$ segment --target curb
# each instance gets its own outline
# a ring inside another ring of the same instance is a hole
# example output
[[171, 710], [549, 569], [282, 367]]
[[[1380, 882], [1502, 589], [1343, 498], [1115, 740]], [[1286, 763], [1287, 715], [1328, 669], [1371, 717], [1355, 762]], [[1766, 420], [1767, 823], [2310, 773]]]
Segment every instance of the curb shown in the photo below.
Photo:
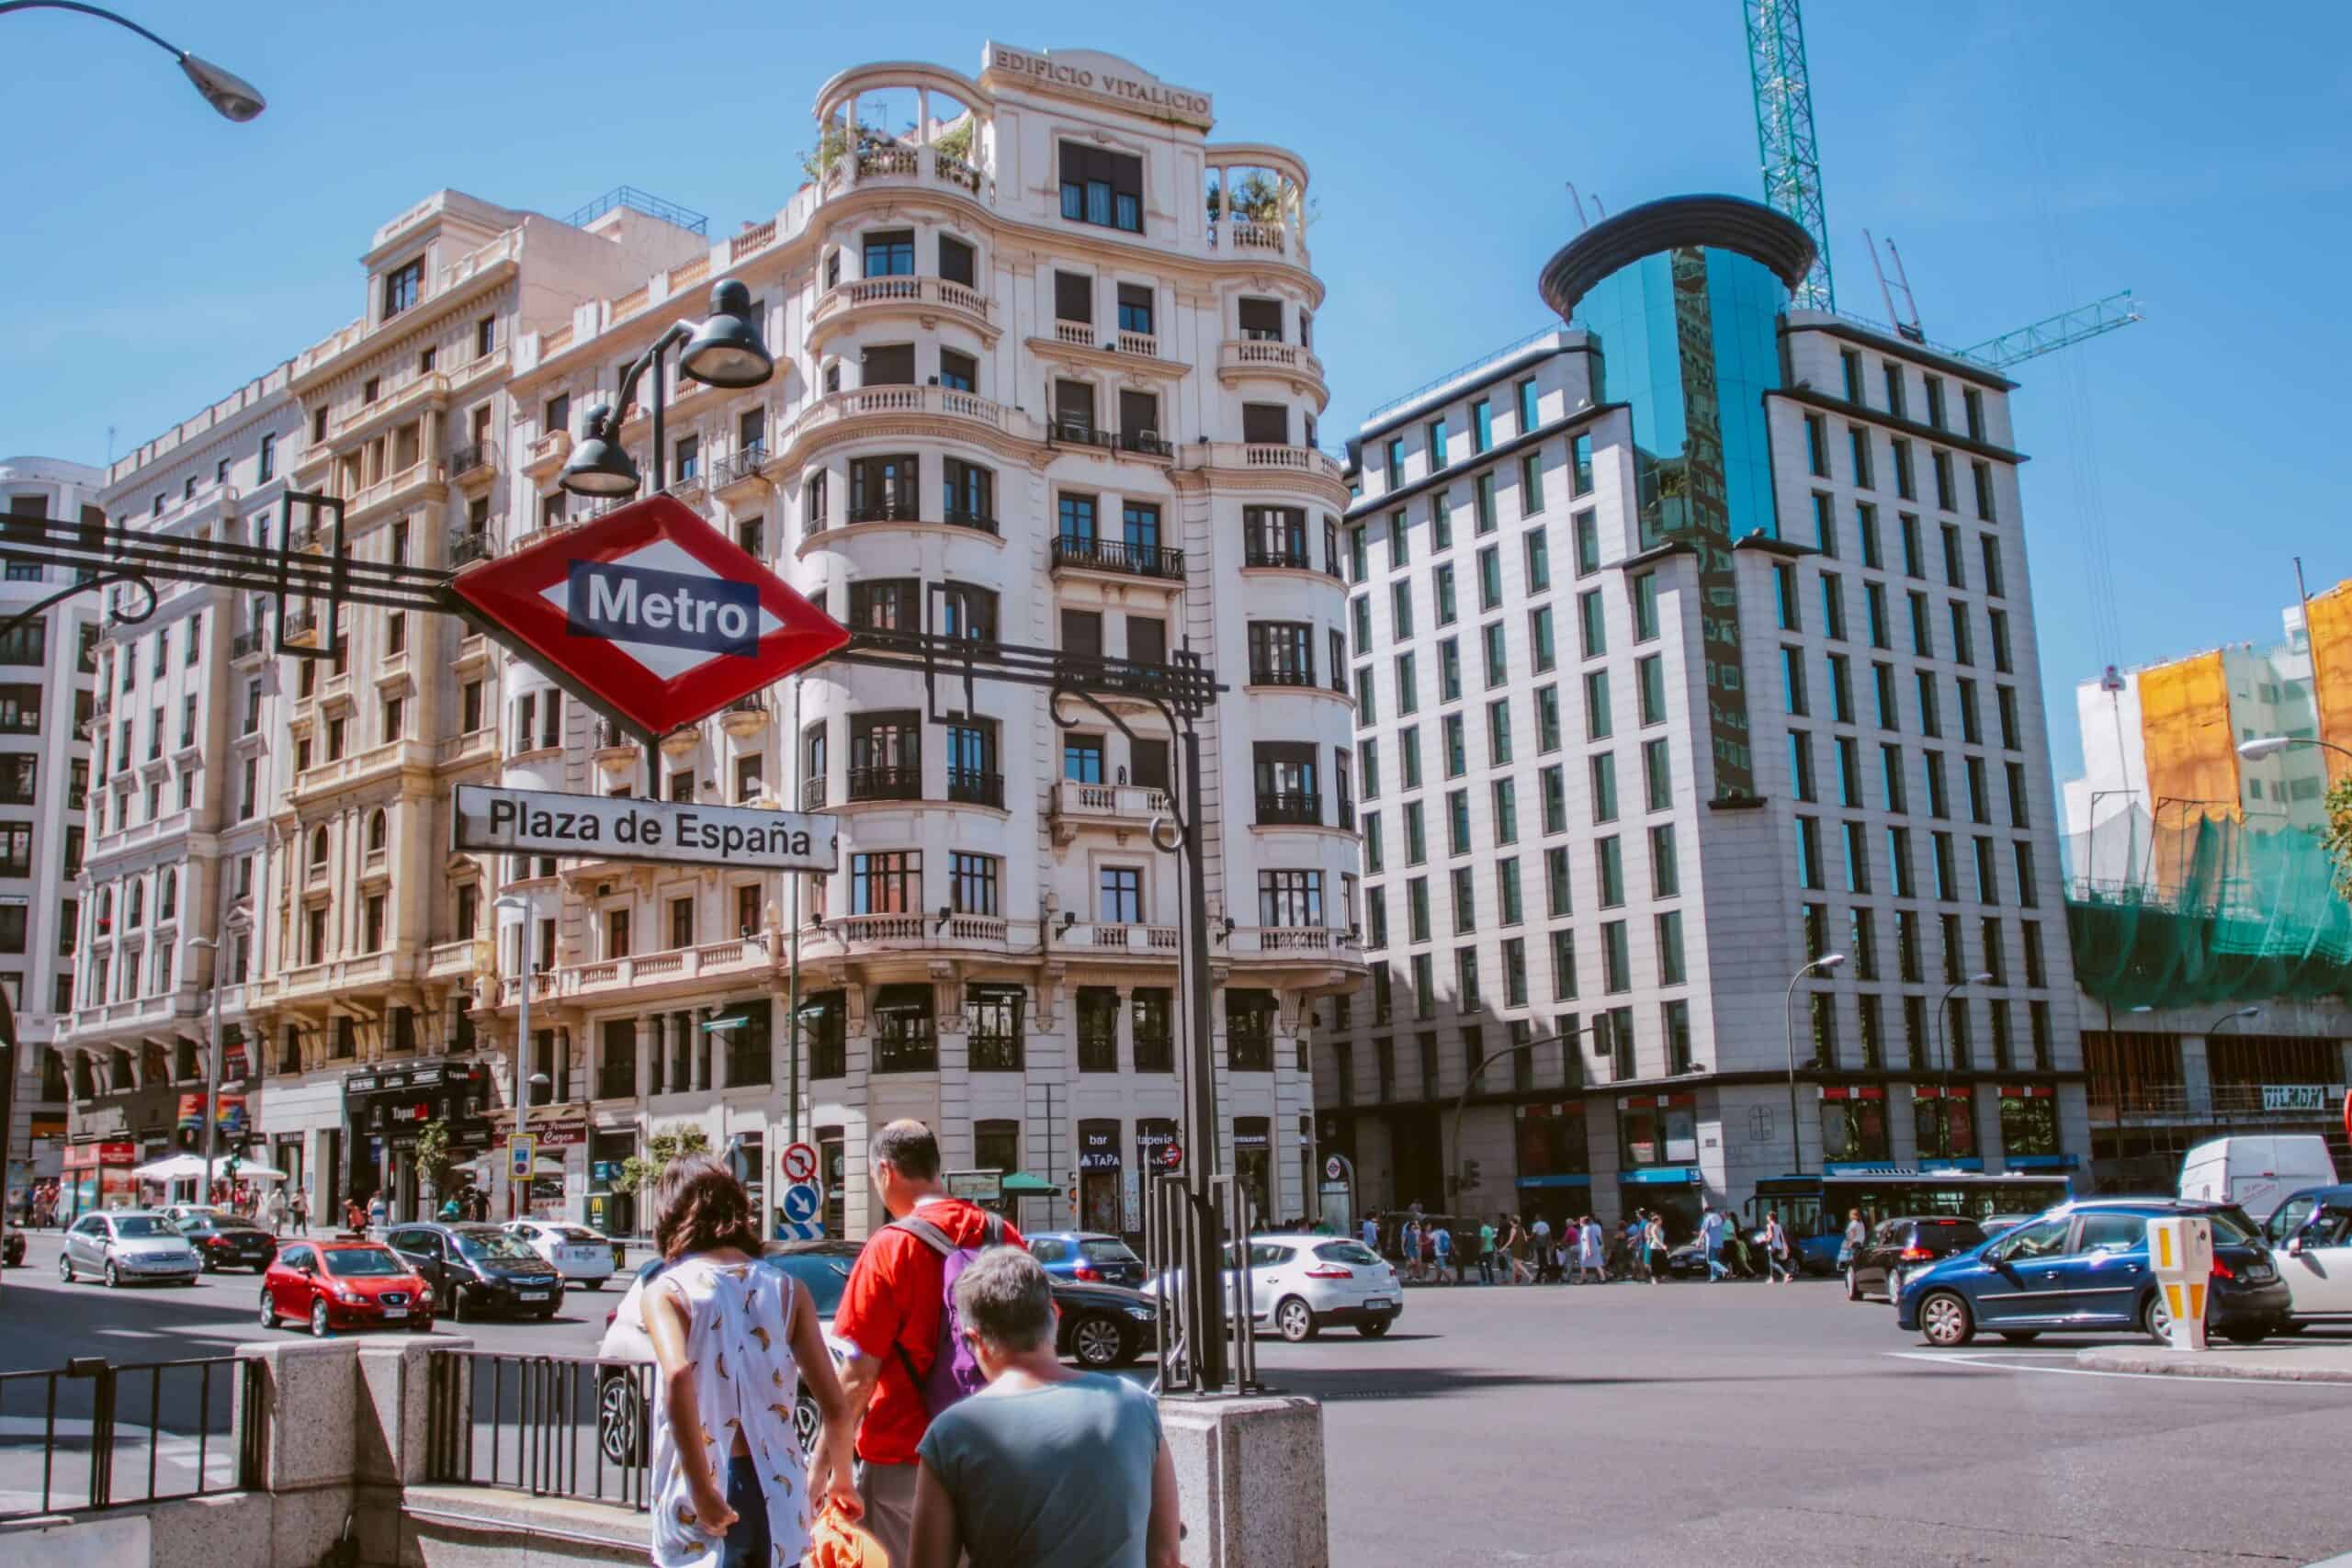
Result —
[[2352, 1382], [2352, 1363], [2340, 1368], [2281, 1362], [2265, 1359], [2261, 1352], [2228, 1352], [2223, 1359], [2208, 1359], [2213, 1353], [2142, 1352], [2092, 1348], [2076, 1353], [2077, 1363], [2087, 1370], [2142, 1374], [2344, 1384]]

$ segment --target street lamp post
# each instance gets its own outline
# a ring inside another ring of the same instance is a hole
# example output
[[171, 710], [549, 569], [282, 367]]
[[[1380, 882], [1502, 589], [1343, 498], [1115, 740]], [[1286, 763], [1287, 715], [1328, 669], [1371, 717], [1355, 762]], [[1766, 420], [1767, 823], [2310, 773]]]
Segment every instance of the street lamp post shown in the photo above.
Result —
[[1948, 986], [1939, 999], [1935, 1023], [1938, 1052], [1942, 1066], [1941, 1081], [1942, 1093], [1938, 1116], [1939, 1152], [1944, 1157], [1951, 1157], [1949, 1114], [1952, 1074], [1954, 1066], [1947, 1030], [1950, 1002], [1954, 993], [1969, 985], [1991, 984], [1995, 977], [1988, 971], [1969, 976]]
[[1832, 972], [1845, 963], [1845, 954], [1829, 953], [1801, 967], [1792, 976], [1784, 998], [1784, 1020], [1787, 1034], [1788, 1072], [1788, 1094], [1792, 1130], [1792, 1174], [1803, 1175], [1802, 1151], [1792, 1009], [1793, 995], [1798, 985], [1809, 974]]
[[517, 916], [519, 981], [516, 1040], [514, 1054], [514, 1131], [509, 1146], [510, 1219], [520, 1218], [524, 1211], [524, 1195], [530, 1172], [517, 1169], [513, 1152], [525, 1134], [528, 1099], [527, 1056], [531, 1042], [529, 1023], [531, 989], [534, 981], [532, 960], [533, 937], [530, 902], [518, 895], [506, 894], [493, 899], [493, 909]]
[[185, 74], [215, 110], [232, 121], [243, 123], [255, 118], [267, 106], [261, 93], [241, 78], [172, 44], [143, 27], [114, 12], [74, 0], [0, 0], [0, 15], [27, 9], [58, 9], [87, 15], [117, 24], [153, 42], [175, 57]]
[[1466, 1188], [1464, 1178], [1466, 1167], [1462, 1155], [1461, 1128], [1467, 1096], [1475, 1087], [1487, 1066], [1506, 1056], [1532, 1051], [1540, 1046], [1567, 1043], [1592, 1032], [1600, 1025], [1597, 1018], [1592, 1021], [1562, 1034], [1505, 1046], [1487, 1054], [1472, 1067], [1457, 1095], [1453, 1111], [1451, 1145], [1453, 1168], [1453, 1192], [1457, 1198]]
[[204, 1172], [200, 1202], [211, 1203], [217, 1148], [220, 1085], [222, 1069], [220, 1010], [220, 943], [214, 938], [198, 936], [187, 939], [183, 945], [192, 952], [209, 952], [214, 954], [209, 981], [210, 1000], [206, 1074], [206, 1091], [201, 1145]]

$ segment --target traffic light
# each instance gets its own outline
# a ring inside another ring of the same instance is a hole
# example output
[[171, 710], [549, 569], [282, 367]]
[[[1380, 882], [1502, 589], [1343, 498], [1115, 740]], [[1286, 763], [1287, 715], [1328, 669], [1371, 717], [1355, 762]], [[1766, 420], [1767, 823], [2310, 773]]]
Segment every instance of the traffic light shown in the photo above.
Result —
[[238, 1179], [242, 1164], [241, 1156], [232, 1153], [226, 1159], [223, 1165], [223, 1171], [227, 1179], [233, 1181]]
[[1478, 1188], [1481, 1184], [1480, 1165], [1476, 1159], [1465, 1159], [1463, 1165], [1463, 1189], [1467, 1190]]

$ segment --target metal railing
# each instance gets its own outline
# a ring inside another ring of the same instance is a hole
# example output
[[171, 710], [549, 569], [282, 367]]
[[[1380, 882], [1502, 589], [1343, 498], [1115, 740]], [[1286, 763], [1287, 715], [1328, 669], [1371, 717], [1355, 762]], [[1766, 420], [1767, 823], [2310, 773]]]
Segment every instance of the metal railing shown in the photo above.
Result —
[[1194, 1234], [1213, 1212], [1227, 1253], [1224, 1261], [1225, 1331], [1232, 1337], [1235, 1350], [1228, 1362], [1238, 1391], [1247, 1393], [1260, 1390], [1254, 1343], [1254, 1301], [1250, 1269], [1245, 1266], [1248, 1239], [1256, 1227], [1248, 1192], [1238, 1175], [1210, 1177], [1204, 1192], [1195, 1196], [1182, 1175], [1159, 1173], [1148, 1178], [1146, 1243], [1147, 1278], [1154, 1282], [1160, 1322], [1156, 1342], [1158, 1392], [1211, 1394], [1223, 1391], [1204, 1384], [1196, 1374], [1189, 1350], [1193, 1338], [1193, 1305], [1182, 1268], [1193, 1250]]
[[947, 780], [947, 797], [950, 801], [1002, 808], [1004, 799], [1003, 776], [998, 773], [950, 768]]
[[1258, 825], [1320, 825], [1322, 798], [1319, 792], [1283, 791], [1280, 792], [1261, 792], [1256, 798], [1256, 821]]
[[763, 441], [752, 441], [740, 447], [736, 451], [716, 460], [712, 466], [712, 483], [722, 487], [758, 476], [767, 456]]
[[848, 772], [847, 798], [851, 800], [871, 800], [879, 799], [913, 800], [922, 798], [922, 778], [920, 766], [891, 766], [888, 767], [853, 767]]
[[259, 1473], [260, 1363], [235, 1356], [113, 1365], [99, 1358], [74, 1358], [60, 1370], [0, 1373], [0, 1518], [141, 1504], [236, 1491], [254, 1484]]
[[1053, 540], [1052, 563], [1055, 567], [1068, 566], [1115, 571], [1148, 577], [1181, 578], [1184, 571], [1184, 553], [1179, 548], [1129, 543], [1123, 540], [1059, 534]]
[[449, 562], [452, 568], [492, 558], [495, 552], [494, 546], [488, 532], [458, 527], [450, 532], [448, 543]]
[[425, 1476], [433, 1483], [488, 1486], [627, 1506], [641, 1512], [649, 1507], [654, 1368], [650, 1364], [600, 1361], [591, 1359], [435, 1349], [428, 1358]]

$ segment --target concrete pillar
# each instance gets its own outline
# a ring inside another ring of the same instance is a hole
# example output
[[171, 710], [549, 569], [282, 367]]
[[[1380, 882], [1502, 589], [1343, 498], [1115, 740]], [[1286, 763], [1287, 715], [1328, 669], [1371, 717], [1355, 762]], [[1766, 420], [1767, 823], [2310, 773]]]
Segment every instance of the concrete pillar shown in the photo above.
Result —
[[2183, 1034], [2179, 1039], [2181, 1074], [2188, 1112], [2194, 1115], [2210, 1116], [2212, 1111], [2212, 1098], [2209, 1066], [2208, 1042], [2206, 1036]]
[[1162, 1401], [1160, 1416], [1176, 1470], [1186, 1535], [1181, 1557], [1185, 1568], [1329, 1568], [1326, 1471], [1320, 1404], [1304, 1396]]
[[1114, 1024], [1116, 1057], [1114, 1067], [1119, 1071], [1130, 1071], [1135, 1061], [1132, 1004], [1135, 987], [1122, 986], [1116, 988], [1117, 1002]]
[[635, 1059], [635, 1082], [639, 1098], [650, 1095], [653, 1081], [649, 1064], [656, 1058], [653, 1031], [655, 1020], [654, 1015], [640, 1014], [636, 1018], [634, 1039]]
[[[723, 1092], [727, 1087], [727, 1066], [722, 1035], [704, 1032], [700, 1038], [700, 1049], [705, 1054], [710, 1089], [715, 1092]], [[718, 1009], [707, 1010], [712, 1019], [718, 1016]]]

